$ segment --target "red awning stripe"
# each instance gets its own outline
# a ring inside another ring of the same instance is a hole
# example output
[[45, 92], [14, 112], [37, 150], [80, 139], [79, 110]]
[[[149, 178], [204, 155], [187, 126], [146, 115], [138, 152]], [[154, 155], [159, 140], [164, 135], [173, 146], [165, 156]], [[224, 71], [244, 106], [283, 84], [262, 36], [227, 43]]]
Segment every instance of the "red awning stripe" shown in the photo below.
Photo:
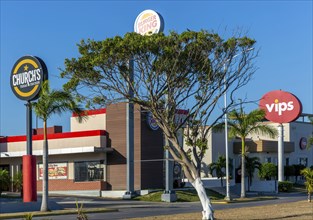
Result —
[[[106, 131], [104, 130], [90, 130], [88, 131], [67, 132], [61, 133], [48, 134], [48, 138], [49, 140], [54, 139], [76, 138], [82, 137], [97, 136], [106, 136]], [[10, 136], [6, 137], [0, 138], [0, 143], [19, 142], [27, 141], [26, 140], [26, 136]], [[39, 140], [43, 140], [43, 135], [33, 135], [32, 137], [33, 141]]]

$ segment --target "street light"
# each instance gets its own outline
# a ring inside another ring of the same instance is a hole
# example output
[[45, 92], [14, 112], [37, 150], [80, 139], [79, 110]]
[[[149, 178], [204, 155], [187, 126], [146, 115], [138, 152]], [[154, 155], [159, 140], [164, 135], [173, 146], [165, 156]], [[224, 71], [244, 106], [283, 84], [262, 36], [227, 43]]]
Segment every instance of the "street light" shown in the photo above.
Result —
[[[225, 72], [224, 81], [224, 87], [225, 91], [224, 94], [224, 107], [225, 112], [224, 116], [225, 130], [225, 148], [226, 154], [225, 152], [226, 162], [226, 196], [224, 199], [228, 201], [232, 200], [231, 199], [230, 195], [230, 191], [229, 172], [229, 165], [228, 146], [228, 125], [227, 108], [227, 95], [226, 76], [226, 63], [229, 62], [230, 59], [228, 59], [224, 62], [223, 68], [224, 66], [224, 74]], [[248, 52], [249, 51], [254, 50], [254, 48], [248, 48], [248, 49], [240, 53], [235, 55], [231, 58], [232, 59], [240, 55], [244, 52]]]

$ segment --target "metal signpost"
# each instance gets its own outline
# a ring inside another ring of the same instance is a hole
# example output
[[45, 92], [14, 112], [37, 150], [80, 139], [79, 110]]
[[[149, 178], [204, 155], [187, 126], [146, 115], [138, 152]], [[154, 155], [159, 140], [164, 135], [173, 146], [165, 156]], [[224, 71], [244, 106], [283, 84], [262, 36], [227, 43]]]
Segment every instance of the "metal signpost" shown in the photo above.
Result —
[[15, 63], [12, 69], [11, 73], [10, 82], [11, 88], [16, 97], [22, 100], [27, 101], [26, 106], [26, 128], [27, 138], [26, 155], [23, 156], [23, 202], [30, 202], [37, 201], [36, 168], [36, 157], [32, 153], [32, 112], [31, 101], [37, 99], [42, 86], [43, 81], [47, 79], [47, 69], [45, 64], [40, 58], [32, 56], [23, 56]]
[[134, 185], [134, 106], [131, 100], [132, 97], [133, 99], [133, 90], [131, 85], [133, 81], [134, 73], [133, 67], [134, 63], [133, 60], [129, 60], [129, 70], [130, 68], [129, 84], [128, 91], [129, 97], [131, 97], [128, 101], [126, 105], [126, 135], [127, 139], [126, 143], [127, 163], [127, 177], [126, 175], [127, 181], [127, 190], [123, 196], [123, 199], [130, 199], [134, 197], [135, 196]]

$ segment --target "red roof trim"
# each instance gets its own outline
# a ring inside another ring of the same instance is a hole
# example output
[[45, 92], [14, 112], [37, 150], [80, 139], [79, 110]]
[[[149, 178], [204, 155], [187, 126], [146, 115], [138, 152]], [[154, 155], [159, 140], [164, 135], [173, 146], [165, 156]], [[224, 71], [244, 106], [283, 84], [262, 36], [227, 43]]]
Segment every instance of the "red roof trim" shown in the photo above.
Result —
[[[97, 136], [106, 136], [106, 131], [104, 130], [89, 130], [91, 131], [86, 131], [70, 132], [60, 133], [48, 134], [48, 140], [55, 139], [74, 138], [84, 137]], [[19, 142], [27, 141], [26, 140], [26, 136], [7, 136], [9, 137], [0, 138], [0, 143]], [[43, 135], [33, 135], [32, 138], [33, 141], [39, 140], [43, 140]]]
[[[91, 115], [104, 114], [106, 113], [106, 108], [101, 108], [103, 109], [95, 109], [83, 111], [85, 112], [83, 113], [89, 116]], [[74, 114], [73, 112], [72, 117], [76, 117], [79, 115], [75, 113]]]

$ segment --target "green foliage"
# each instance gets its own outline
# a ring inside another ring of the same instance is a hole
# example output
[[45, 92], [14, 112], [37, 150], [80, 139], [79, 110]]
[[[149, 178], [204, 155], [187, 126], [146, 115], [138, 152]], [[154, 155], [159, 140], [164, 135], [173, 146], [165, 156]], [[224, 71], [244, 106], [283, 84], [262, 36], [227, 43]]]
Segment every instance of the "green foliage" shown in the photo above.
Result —
[[17, 191], [21, 192], [22, 191], [23, 181], [23, 176], [21, 171], [20, 171], [14, 175], [13, 178], [13, 185]]
[[313, 169], [311, 168], [306, 168], [302, 170], [301, 171], [301, 175], [303, 175], [306, 181], [305, 182], [306, 189], [308, 193], [308, 201], [311, 202], [311, 195], [313, 192]]
[[293, 187], [293, 183], [289, 181], [279, 181], [278, 184], [278, 191], [281, 192], [289, 192], [291, 191]]
[[260, 179], [271, 180], [272, 177], [276, 177], [277, 175], [277, 166], [276, 168], [275, 164], [271, 163], [263, 163], [260, 168], [259, 173], [259, 177], [262, 178]]
[[[221, 179], [225, 176], [226, 160], [225, 156], [221, 156], [221, 155], [219, 156], [217, 161], [210, 164], [209, 167], [210, 173], [213, 177], [214, 176], [214, 172], [216, 176], [220, 179]], [[221, 183], [222, 185], [222, 182]]]
[[[177, 196], [177, 202], [195, 202], [199, 201], [199, 198], [197, 193], [195, 190], [189, 189], [191, 190], [186, 190], [180, 191], [182, 190], [176, 190], [175, 192]], [[161, 200], [161, 196], [163, 193], [163, 191], [159, 191], [157, 192], [149, 193], [149, 194], [141, 196], [134, 198], [134, 200], [146, 201], [151, 202], [162, 202]], [[220, 194], [208, 189], [206, 189], [207, 196], [211, 199], [213, 200], [217, 200], [225, 198]]]
[[[202, 30], [197, 32], [189, 30], [181, 33], [171, 32], [167, 35], [162, 33], [144, 36], [133, 32], [99, 41], [87, 39], [78, 43], [79, 57], [65, 60], [65, 67], [60, 76], [68, 80], [63, 88], [75, 95], [78, 100], [90, 107], [97, 107], [127, 100], [139, 105], [145, 112], [151, 112], [154, 119], [170, 143], [169, 149], [175, 161], [179, 162], [184, 168], [185, 175], [191, 181], [200, 176], [201, 160], [207, 147], [206, 140], [207, 129], [202, 129], [208, 123], [209, 119], [215, 123], [222, 117], [223, 113], [215, 118], [209, 117], [218, 105], [226, 90], [232, 93], [248, 83], [256, 69], [253, 62], [258, 53], [248, 49], [255, 46], [255, 41], [245, 36], [234, 36], [230, 39], [223, 40], [217, 33]], [[177, 133], [184, 127], [192, 128], [196, 126], [195, 132], [186, 138], [196, 138], [189, 142], [190, 148], [182, 149]], [[189, 109], [186, 118], [180, 121], [176, 121], [177, 109]], [[133, 92], [133, 98], [129, 93], [130, 87]], [[129, 77], [133, 74], [133, 80]], [[231, 108], [230, 103], [227, 109]]]
[[2, 193], [2, 191], [7, 190], [10, 185], [10, 179], [9, 172], [7, 170], [3, 169], [4, 170], [0, 170], [0, 197]]
[[248, 178], [248, 191], [250, 191], [250, 187], [252, 184], [252, 178], [253, 180], [255, 169], [260, 170], [261, 164], [258, 157], [251, 157], [246, 156], [245, 159], [245, 167]]
[[242, 107], [238, 110], [240, 111], [235, 110], [231, 111], [228, 116], [229, 120], [228, 124], [230, 129], [230, 135], [231, 137], [235, 137], [237, 136], [245, 139], [248, 135], [255, 134], [269, 135], [271, 138], [275, 138], [277, 135], [277, 129], [263, 123], [261, 123], [265, 116], [265, 111], [261, 109], [256, 109], [247, 114], [244, 112]]
[[24, 216], [24, 220], [32, 220], [33, 218], [33, 214], [32, 213], [28, 213]]
[[[223, 179], [221, 178], [225, 177], [226, 173], [226, 160], [225, 156], [219, 155], [218, 159], [217, 161], [210, 164], [209, 165], [209, 170], [211, 175], [214, 176], [214, 172], [219, 179], [221, 179], [221, 186], [223, 186]], [[232, 170], [232, 165], [229, 161], [229, 170]]]
[[43, 83], [39, 98], [37, 101], [32, 103], [34, 109], [37, 116], [41, 119], [46, 122], [53, 114], [61, 114], [64, 112], [69, 110], [79, 115], [78, 119], [82, 119], [83, 115], [82, 116], [83, 112], [79, 106], [75, 101], [74, 97], [69, 93], [61, 90], [51, 90], [49, 84], [48, 80], [47, 80]]
[[[239, 110], [234, 110], [229, 113], [228, 116], [229, 135], [232, 137], [240, 137], [242, 142], [241, 151], [241, 155], [242, 161], [244, 161], [246, 152], [245, 140], [248, 135], [255, 134], [264, 134], [268, 135], [273, 138], [277, 135], [277, 129], [274, 128], [266, 124], [261, 123], [265, 116], [265, 111], [261, 109], [256, 109], [247, 114], [244, 111], [242, 105]], [[241, 197], [245, 197], [245, 181], [242, 180], [246, 176], [245, 171], [246, 173], [245, 163], [242, 163], [241, 166], [242, 175], [241, 188], [242, 192], [241, 193]], [[220, 125], [216, 127], [218, 129]]]
[[52, 115], [57, 114], [61, 115], [64, 112], [70, 110], [78, 115], [78, 120], [81, 121], [84, 117], [82, 109], [79, 106], [72, 95], [68, 92], [60, 90], [51, 90], [47, 79], [43, 84], [37, 102], [33, 102], [32, 105], [35, 112], [38, 117], [43, 120], [44, 139], [43, 146], [43, 157], [42, 155], [44, 177], [43, 180], [43, 190], [42, 188], [43, 193], [42, 200], [41, 211], [49, 211], [48, 204], [48, 148], [47, 125], [47, 121]]

